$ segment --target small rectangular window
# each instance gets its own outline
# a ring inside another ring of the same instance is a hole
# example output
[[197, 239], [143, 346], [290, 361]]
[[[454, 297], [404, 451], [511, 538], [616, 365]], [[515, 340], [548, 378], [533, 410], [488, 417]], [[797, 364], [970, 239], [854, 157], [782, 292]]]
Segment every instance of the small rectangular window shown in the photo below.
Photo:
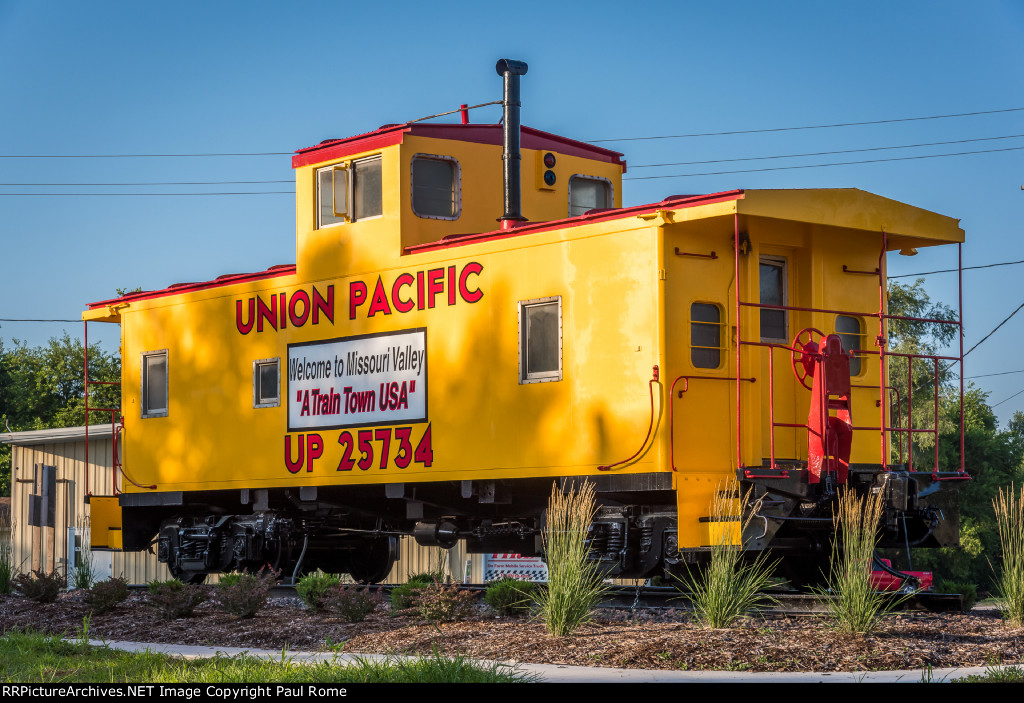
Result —
[[[787, 306], [786, 261], [782, 259], [764, 257], [759, 261], [759, 271], [760, 305]], [[788, 327], [787, 310], [761, 308], [760, 315], [761, 339], [765, 341], [773, 342], [777, 341], [788, 342]]]
[[141, 395], [142, 403], [141, 414], [143, 418], [160, 417], [168, 416], [168, 350], [163, 350], [143, 353], [141, 361], [142, 381]]
[[280, 405], [280, 358], [257, 360], [253, 362], [253, 408], [277, 407]]
[[844, 352], [854, 352], [850, 361], [850, 372], [852, 377], [860, 374], [862, 369], [862, 357], [855, 352], [865, 348], [865, 336], [862, 321], [857, 317], [845, 315], [837, 315], [836, 320], [835, 333], [841, 338]]
[[412, 157], [412, 207], [414, 214], [422, 218], [456, 220], [460, 214], [460, 183], [458, 162], [451, 157], [417, 154]]
[[379, 156], [343, 164], [337, 164], [319, 169], [317, 173], [317, 198], [318, 228], [380, 216], [382, 212], [382, 182], [381, 159]]
[[612, 184], [606, 179], [590, 176], [574, 175], [569, 179], [569, 216], [572, 217], [584, 214], [588, 211], [594, 209], [603, 209], [612, 207]]
[[691, 358], [692, 365], [697, 368], [715, 369], [721, 365], [722, 355], [722, 318], [721, 309], [717, 304], [703, 303], [692, 303], [690, 312]]
[[561, 296], [523, 301], [519, 302], [520, 384], [557, 381], [562, 379], [562, 353]]

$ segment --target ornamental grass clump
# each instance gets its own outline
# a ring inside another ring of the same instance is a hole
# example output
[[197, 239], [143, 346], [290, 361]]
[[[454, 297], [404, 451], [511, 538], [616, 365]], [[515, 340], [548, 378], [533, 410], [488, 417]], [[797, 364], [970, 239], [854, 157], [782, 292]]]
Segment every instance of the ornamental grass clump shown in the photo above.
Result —
[[578, 488], [564, 493], [554, 486], [548, 504], [545, 527], [542, 536], [548, 572], [548, 588], [538, 593], [539, 615], [545, 624], [549, 634], [560, 637], [570, 634], [591, 617], [597, 605], [607, 590], [597, 563], [588, 559], [587, 535], [596, 510], [595, 491], [592, 483], [585, 481]]
[[874, 630], [882, 616], [900, 602], [876, 590], [871, 580], [872, 563], [878, 536], [878, 529], [884, 510], [882, 492], [862, 498], [848, 488], [839, 499], [838, 509], [833, 518], [836, 529], [836, 540], [833, 547], [828, 585], [831, 595], [824, 603], [838, 630], [850, 634], [866, 634]]
[[702, 570], [689, 573], [680, 580], [688, 592], [697, 620], [706, 627], [718, 629], [729, 627], [748, 612], [773, 603], [774, 599], [763, 593], [771, 583], [775, 563], [768, 561], [767, 554], [762, 551], [750, 560], [746, 558], [741, 538], [756, 511], [751, 511], [743, 518], [737, 515], [749, 502], [750, 491], [737, 500], [738, 489], [734, 480], [716, 491], [710, 505], [710, 525], [719, 527], [713, 535], [709, 561]]
[[996, 579], [997, 592], [1000, 598], [1000, 609], [1009, 623], [1017, 627], [1024, 626], [1024, 484], [1018, 497], [1012, 485], [1005, 490], [1001, 489], [993, 502], [997, 522], [1002, 554], [1002, 567]]
[[512, 617], [528, 613], [535, 596], [537, 589], [536, 584], [511, 577], [505, 577], [488, 583], [484, 595], [485, 603], [500, 614], [505, 616]]

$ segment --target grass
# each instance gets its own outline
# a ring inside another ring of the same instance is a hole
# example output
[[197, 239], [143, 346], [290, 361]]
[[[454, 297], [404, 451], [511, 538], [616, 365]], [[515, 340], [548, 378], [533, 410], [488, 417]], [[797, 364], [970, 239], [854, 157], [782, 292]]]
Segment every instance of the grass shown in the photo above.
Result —
[[876, 591], [871, 582], [870, 575], [877, 538], [877, 529], [883, 513], [883, 497], [881, 491], [862, 499], [852, 490], [846, 490], [840, 498], [838, 509], [834, 517], [836, 528], [836, 540], [833, 545], [832, 560], [828, 585], [833, 598], [826, 600], [826, 607], [838, 630], [850, 634], [861, 634], [873, 631], [884, 614], [896, 606], [899, 601]]
[[1005, 618], [1014, 626], [1024, 626], [1024, 485], [1022, 485], [1019, 497], [1015, 495], [1012, 485], [1004, 491], [1001, 487], [997, 496], [993, 501], [993, 507], [996, 515], [1002, 553], [1002, 566], [996, 581], [997, 588], [1000, 598], [1000, 607]]
[[501, 663], [479, 664], [460, 656], [450, 656], [436, 652], [431, 656], [410, 659], [391, 657], [380, 660], [357, 659], [352, 664], [330, 663], [303, 664], [293, 661], [284, 651], [279, 659], [268, 659], [248, 656], [185, 660], [151, 652], [135, 653], [117, 651], [39, 634], [8, 632], [0, 641], [0, 681], [32, 683], [323, 683], [510, 683], [535, 681], [536, 677]]
[[543, 537], [545, 557], [548, 569], [548, 587], [538, 593], [539, 613], [550, 635], [561, 637], [570, 634], [591, 618], [595, 608], [607, 589], [603, 581], [597, 563], [588, 560], [588, 550], [586, 539], [596, 508], [595, 490], [592, 483], [585, 480], [578, 489], [564, 493], [554, 486], [549, 500]]
[[[691, 572], [680, 580], [691, 595], [691, 601], [697, 618], [704, 626], [717, 629], [729, 627], [748, 612], [762, 605], [771, 604], [774, 600], [763, 593], [771, 583], [774, 564], [768, 561], [766, 553], [762, 552], [750, 561], [745, 560], [742, 545], [733, 545], [729, 529], [719, 530], [710, 550], [710, 561], [706, 568], [695, 574]], [[737, 487], [734, 481], [714, 493], [710, 508], [711, 524], [729, 524], [728, 520], [734, 517]], [[743, 534], [752, 517], [752, 512], [740, 522], [740, 534]], [[740, 505], [746, 505], [750, 496], [749, 491], [740, 499]]]

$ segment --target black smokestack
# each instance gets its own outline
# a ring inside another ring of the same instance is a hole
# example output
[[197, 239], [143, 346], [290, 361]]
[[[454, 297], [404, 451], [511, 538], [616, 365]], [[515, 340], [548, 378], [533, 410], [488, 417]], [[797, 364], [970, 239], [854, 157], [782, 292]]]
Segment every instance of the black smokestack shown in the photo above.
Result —
[[520, 123], [520, 76], [527, 73], [528, 67], [525, 62], [501, 58], [496, 65], [496, 72], [504, 78], [503, 119], [503, 157], [504, 213], [501, 218], [502, 229], [514, 228], [516, 222], [526, 221], [521, 212]]

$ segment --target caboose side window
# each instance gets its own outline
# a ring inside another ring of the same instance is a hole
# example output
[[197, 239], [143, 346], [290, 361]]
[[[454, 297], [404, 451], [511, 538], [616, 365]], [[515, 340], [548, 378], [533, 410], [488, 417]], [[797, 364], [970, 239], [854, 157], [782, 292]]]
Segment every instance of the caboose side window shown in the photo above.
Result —
[[280, 406], [280, 358], [257, 360], [253, 362], [253, 408], [259, 408], [276, 407]]
[[382, 182], [381, 159], [379, 156], [353, 161], [347, 164], [336, 164], [316, 171], [318, 228], [380, 216], [382, 212]]
[[699, 368], [715, 369], [721, 365], [722, 351], [722, 320], [721, 309], [717, 304], [703, 303], [692, 303], [690, 317], [691, 351], [691, 362], [694, 367]]
[[573, 175], [569, 180], [569, 217], [581, 215], [592, 209], [612, 208], [612, 183], [606, 179], [591, 176]]
[[143, 418], [160, 417], [168, 416], [168, 349], [142, 353], [141, 363], [142, 379], [141, 397], [142, 401], [141, 414]]
[[[839, 314], [836, 318], [835, 330], [841, 339], [844, 351], [849, 352], [864, 349], [865, 343], [865, 336], [861, 320], [857, 317]], [[862, 369], [862, 357], [855, 354], [850, 358], [850, 371], [852, 377], [860, 374]]]
[[519, 364], [521, 384], [560, 381], [562, 377], [561, 310], [561, 296], [556, 296], [519, 302], [519, 339], [520, 345]]
[[[783, 306], [787, 305], [786, 264], [785, 259], [770, 257], [762, 257], [759, 262], [759, 272], [760, 304]], [[788, 328], [787, 311], [767, 308], [761, 308], [760, 313], [761, 341], [776, 342], [788, 342]]]
[[413, 213], [422, 218], [455, 220], [460, 216], [461, 204], [460, 192], [461, 188], [460, 170], [458, 162], [450, 157], [425, 154], [415, 154], [411, 160], [412, 205]]

